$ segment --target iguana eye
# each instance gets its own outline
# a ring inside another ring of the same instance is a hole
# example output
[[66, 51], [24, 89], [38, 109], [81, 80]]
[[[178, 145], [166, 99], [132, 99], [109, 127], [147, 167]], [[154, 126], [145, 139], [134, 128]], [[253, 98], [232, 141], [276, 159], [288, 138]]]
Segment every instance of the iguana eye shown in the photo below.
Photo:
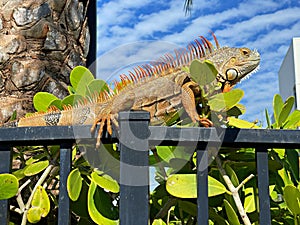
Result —
[[241, 48], [240, 50], [243, 55], [245, 56], [249, 56], [251, 50], [247, 48]]
[[237, 79], [238, 75], [238, 73], [236, 69], [231, 68], [227, 70], [226, 73], [226, 80], [229, 81], [235, 81], [233, 80]]

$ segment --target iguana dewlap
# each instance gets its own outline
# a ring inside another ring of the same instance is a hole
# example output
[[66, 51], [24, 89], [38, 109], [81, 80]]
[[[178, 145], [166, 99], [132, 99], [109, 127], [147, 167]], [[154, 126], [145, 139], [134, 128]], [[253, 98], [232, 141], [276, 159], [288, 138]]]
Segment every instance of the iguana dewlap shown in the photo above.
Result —
[[220, 47], [214, 35], [216, 47], [203, 37], [189, 45], [187, 49], [175, 51], [175, 56], [168, 54], [163, 57], [155, 65], [143, 65], [136, 68], [126, 76], [121, 74], [121, 82], [115, 85], [118, 91], [117, 93], [101, 93], [95, 102], [83, 104], [73, 107], [66, 107], [63, 111], [53, 108], [45, 113], [36, 113], [28, 117], [22, 118], [18, 121], [18, 126], [81, 125], [92, 125], [91, 131], [93, 132], [98, 124], [100, 126], [97, 138], [97, 146], [100, 146], [100, 140], [105, 124], [109, 134], [112, 134], [111, 122], [118, 126], [117, 118], [118, 112], [128, 110], [144, 110], [150, 113], [151, 122], [157, 124], [162, 123], [166, 115], [170, 115], [178, 110], [178, 108], [183, 107], [193, 122], [199, 121], [205, 126], [209, 126], [212, 124], [205, 118], [201, 118], [196, 111], [195, 94], [199, 88], [197, 83], [191, 80], [190, 74], [181, 68], [184, 66], [189, 66], [194, 59], [205, 60], [210, 60], [218, 71], [216, 82], [222, 83], [222, 90], [226, 91], [252, 72], [258, 67], [260, 60], [260, 56], [257, 51], [244, 48]]

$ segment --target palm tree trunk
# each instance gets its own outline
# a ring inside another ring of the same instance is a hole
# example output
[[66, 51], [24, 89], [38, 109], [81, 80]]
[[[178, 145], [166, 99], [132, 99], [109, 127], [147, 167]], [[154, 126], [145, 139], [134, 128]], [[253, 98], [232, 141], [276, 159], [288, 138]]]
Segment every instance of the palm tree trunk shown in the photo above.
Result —
[[17, 111], [18, 117], [22, 116], [27, 112], [33, 109], [31, 100], [36, 92], [43, 91], [50, 92], [61, 98], [67, 94], [67, 87], [69, 83], [69, 76], [71, 69], [78, 65], [85, 65], [89, 49], [90, 36], [87, 21], [86, 13], [88, 0], [0, 0], [0, 120], [3, 124], [10, 118], [14, 111]]

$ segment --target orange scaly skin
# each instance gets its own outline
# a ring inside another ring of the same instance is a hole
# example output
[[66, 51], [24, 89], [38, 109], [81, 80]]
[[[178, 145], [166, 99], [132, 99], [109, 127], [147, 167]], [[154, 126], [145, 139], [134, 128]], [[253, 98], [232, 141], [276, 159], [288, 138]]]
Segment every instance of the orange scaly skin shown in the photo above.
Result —
[[163, 57], [155, 65], [145, 65], [139, 66], [127, 75], [120, 75], [121, 82], [115, 84], [118, 93], [101, 93], [98, 99], [93, 102], [82, 104], [72, 108], [67, 106], [62, 112], [52, 107], [48, 113], [37, 113], [27, 118], [20, 119], [18, 126], [71, 125], [87, 124], [92, 125], [91, 132], [94, 132], [97, 125], [101, 126], [100, 127], [97, 137], [96, 147], [100, 145], [100, 140], [105, 125], [109, 134], [112, 134], [111, 122], [118, 128], [117, 116], [119, 111], [132, 110], [144, 110], [150, 112], [151, 123], [156, 124], [160, 124], [164, 122], [166, 115], [171, 115], [177, 111], [180, 107], [183, 107], [193, 122], [199, 122], [205, 126], [211, 126], [212, 124], [208, 119], [199, 117], [196, 108], [195, 95], [199, 94], [200, 89], [197, 83], [192, 80], [189, 73], [182, 69], [183, 66], [189, 66], [194, 59], [205, 60], [210, 60], [218, 71], [216, 82], [222, 83], [222, 91], [228, 91], [239, 81], [258, 67], [260, 60], [259, 52], [244, 48], [220, 47], [214, 35], [213, 36], [216, 44], [216, 48], [205, 38], [201, 36], [200, 40], [196, 40], [184, 50], [175, 50], [175, 57], [171, 54], [167, 54]]

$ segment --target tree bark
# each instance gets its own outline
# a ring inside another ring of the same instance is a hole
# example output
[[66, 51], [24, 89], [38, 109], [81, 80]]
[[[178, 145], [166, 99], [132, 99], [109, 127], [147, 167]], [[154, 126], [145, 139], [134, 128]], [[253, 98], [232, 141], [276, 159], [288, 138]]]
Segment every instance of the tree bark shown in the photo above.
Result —
[[32, 98], [36, 92], [44, 91], [52, 93], [58, 97], [62, 98], [67, 95], [67, 87], [69, 83], [69, 76], [71, 69], [78, 65], [85, 65], [89, 49], [90, 37], [87, 21], [86, 12], [89, 0], [0, 0], [0, 121], [3, 123], [10, 119], [14, 111], [17, 111], [17, 116], [21, 118], [25, 113], [33, 110], [32, 103]]

